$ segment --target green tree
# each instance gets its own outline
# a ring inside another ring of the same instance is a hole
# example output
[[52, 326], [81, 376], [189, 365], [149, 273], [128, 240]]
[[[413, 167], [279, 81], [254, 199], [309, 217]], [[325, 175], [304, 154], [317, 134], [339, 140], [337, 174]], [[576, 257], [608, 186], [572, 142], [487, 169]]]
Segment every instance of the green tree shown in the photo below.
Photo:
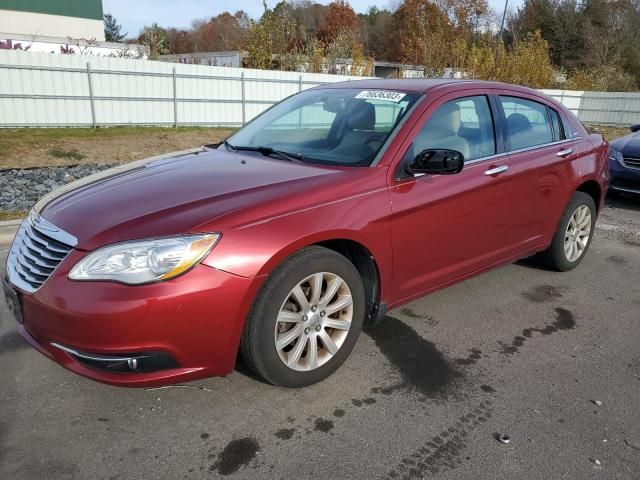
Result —
[[266, 9], [259, 21], [252, 24], [248, 32], [246, 45], [247, 53], [246, 62], [248, 67], [263, 69], [271, 69], [274, 59], [281, 68], [285, 64], [287, 55], [294, 47], [296, 35], [296, 25], [286, 1], [281, 1], [272, 9]]
[[104, 15], [104, 26], [105, 40], [109, 42], [122, 42], [126, 37], [127, 33], [122, 33], [122, 26], [119, 24], [114, 16], [108, 13]]

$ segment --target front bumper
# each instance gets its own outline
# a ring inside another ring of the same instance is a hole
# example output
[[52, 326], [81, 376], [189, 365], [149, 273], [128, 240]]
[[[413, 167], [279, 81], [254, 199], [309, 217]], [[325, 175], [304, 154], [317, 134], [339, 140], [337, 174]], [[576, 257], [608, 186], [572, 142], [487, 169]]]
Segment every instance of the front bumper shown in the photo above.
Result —
[[610, 178], [610, 182], [609, 189], [621, 192], [640, 194], [640, 169], [627, 167], [622, 165], [617, 161], [610, 160], [609, 164]]
[[[186, 274], [169, 281], [149, 285], [129, 286], [111, 282], [80, 282], [67, 280], [68, 271], [85, 253], [72, 251], [50, 278], [33, 294], [17, 291], [23, 317], [18, 329], [23, 337], [42, 353], [71, 371], [104, 383], [122, 386], [155, 386], [207, 377], [227, 374], [234, 368], [239, 340], [245, 318], [261, 279], [240, 277], [200, 264]], [[136, 355], [141, 359], [155, 358], [153, 368], [140, 368], [142, 364], [122, 364], [112, 370], [110, 358], [126, 359]], [[83, 357], [106, 359], [108, 363], [92, 362]]]

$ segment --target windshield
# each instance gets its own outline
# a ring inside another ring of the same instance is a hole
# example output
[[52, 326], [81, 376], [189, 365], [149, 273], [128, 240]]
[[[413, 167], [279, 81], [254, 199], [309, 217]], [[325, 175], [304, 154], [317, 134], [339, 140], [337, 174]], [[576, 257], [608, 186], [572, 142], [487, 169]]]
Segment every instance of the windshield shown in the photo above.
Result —
[[419, 97], [418, 94], [387, 90], [361, 89], [326, 89], [309, 90], [288, 98], [265, 112], [241, 129], [228, 139], [227, 148], [261, 149], [262, 154], [269, 150], [293, 155], [305, 162], [353, 166], [366, 166], [370, 165], [393, 131]]

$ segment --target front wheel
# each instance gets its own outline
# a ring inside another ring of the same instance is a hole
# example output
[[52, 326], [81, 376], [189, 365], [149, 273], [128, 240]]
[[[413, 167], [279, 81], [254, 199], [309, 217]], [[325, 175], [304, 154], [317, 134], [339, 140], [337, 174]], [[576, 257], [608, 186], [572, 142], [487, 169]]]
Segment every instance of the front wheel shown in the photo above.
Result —
[[550, 247], [539, 255], [544, 264], [550, 268], [559, 271], [568, 271], [576, 267], [583, 259], [591, 243], [595, 229], [596, 211], [594, 200], [589, 194], [577, 191], [572, 195], [555, 233]]
[[269, 276], [255, 301], [244, 328], [240, 351], [244, 361], [256, 374], [274, 385], [286, 387], [301, 387], [315, 383], [329, 376], [345, 361], [355, 344], [361, 329], [365, 314], [365, 296], [362, 280], [356, 268], [346, 257], [325, 248], [314, 246], [305, 249], [290, 257]]

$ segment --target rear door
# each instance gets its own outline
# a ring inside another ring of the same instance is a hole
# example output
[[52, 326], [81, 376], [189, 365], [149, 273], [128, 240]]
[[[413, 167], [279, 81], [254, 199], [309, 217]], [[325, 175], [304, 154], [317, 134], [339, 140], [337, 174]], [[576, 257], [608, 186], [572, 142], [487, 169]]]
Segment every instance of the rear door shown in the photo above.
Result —
[[504, 134], [506, 148], [509, 153], [509, 187], [506, 193], [506, 202], [509, 206], [506, 234], [506, 242], [510, 247], [510, 254], [516, 255], [549, 242], [555, 230], [559, 211], [564, 207], [559, 204], [559, 199], [567, 199], [566, 192], [571, 186], [566, 180], [574, 178], [573, 171], [578, 167], [575, 161], [578, 157], [575, 140], [567, 138], [558, 112], [539, 97], [518, 92], [503, 91], [495, 98], [500, 117], [499, 123]]
[[[506, 224], [505, 177], [508, 157], [501, 153], [500, 142], [496, 141], [494, 125], [488, 90], [473, 90], [445, 95], [430, 103], [421, 114], [400, 149], [401, 160], [393, 170], [389, 188], [392, 208], [393, 274], [394, 297], [398, 300], [406, 299], [450, 282], [464, 275], [492, 264], [502, 257]], [[415, 178], [406, 174], [402, 165], [421, 151], [429, 148], [448, 148], [460, 151], [465, 155], [465, 165], [461, 173], [450, 175], [426, 175]]]

